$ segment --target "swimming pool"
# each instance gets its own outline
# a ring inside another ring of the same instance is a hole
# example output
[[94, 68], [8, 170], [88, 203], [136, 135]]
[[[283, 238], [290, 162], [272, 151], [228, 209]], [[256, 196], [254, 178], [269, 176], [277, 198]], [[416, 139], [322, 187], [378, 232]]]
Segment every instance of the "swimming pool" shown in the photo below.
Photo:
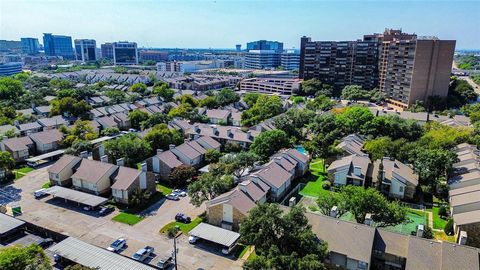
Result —
[[296, 150], [305, 155], [307, 155], [307, 153], [303, 146], [299, 145], [295, 146]]

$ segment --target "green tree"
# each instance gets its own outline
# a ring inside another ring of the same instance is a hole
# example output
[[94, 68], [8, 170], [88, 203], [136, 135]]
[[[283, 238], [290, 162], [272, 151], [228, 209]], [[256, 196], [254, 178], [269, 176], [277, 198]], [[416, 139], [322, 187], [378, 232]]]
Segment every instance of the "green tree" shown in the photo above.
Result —
[[173, 129], [169, 129], [166, 124], [160, 124], [153, 127], [151, 131], [150, 131], [145, 135], [144, 140], [149, 144], [152, 149], [160, 149], [165, 150], [169, 149], [169, 144], [178, 145], [184, 141], [179, 131]]
[[217, 102], [216, 97], [212, 96], [209, 96], [199, 101], [199, 107], [207, 107], [209, 109], [213, 109], [218, 107], [219, 106]]
[[331, 110], [336, 103], [337, 102], [333, 101], [328, 97], [324, 95], [319, 95], [314, 99], [307, 102], [306, 108], [313, 111], [326, 111]]
[[422, 237], [428, 239], [433, 239], [434, 237], [433, 231], [430, 226], [425, 226], [425, 229], [424, 229]]
[[153, 88], [153, 93], [157, 95], [162, 98], [165, 102], [169, 102], [173, 100], [173, 97], [175, 93], [174, 90], [173, 90], [169, 88], [167, 83], [159, 81], [160, 82], [156, 82]]
[[157, 112], [150, 115], [147, 119], [142, 122], [141, 121], [141, 126], [142, 130], [144, 130], [159, 124], [167, 124], [171, 119], [166, 114], [160, 113]]
[[362, 87], [357, 85], [349, 85], [344, 87], [342, 91], [341, 98], [347, 100], [368, 100], [372, 97], [370, 91], [362, 89]]
[[78, 264], [74, 264], [76, 265], [71, 265], [66, 267], [66, 268], [63, 269], [67, 270], [96, 270], [99, 268], [93, 268], [80, 265]]
[[240, 96], [232, 90], [228, 88], [224, 88], [218, 92], [215, 96], [216, 103], [220, 106], [224, 106], [238, 101], [240, 100]]
[[188, 185], [188, 194], [190, 198], [190, 202], [194, 205], [198, 207], [205, 201], [210, 200], [216, 197], [221, 194], [226, 192], [232, 188], [234, 183], [233, 177], [229, 175], [215, 175], [211, 173], [205, 173], [200, 175], [198, 179]]
[[75, 140], [74, 140], [70, 147], [67, 149], [65, 153], [68, 154], [75, 155], [79, 156], [81, 152], [86, 151], [91, 152], [93, 149], [92, 145], [89, 141], [77, 139]]
[[192, 108], [197, 107], [198, 104], [198, 100], [194, 98], [191, 94], [185, 94], [181, 96], [176, 99], [182, 104], [189, 104]]
[[273, 123], [276, 128], [283, 131], [287, 134], [289, 138], [293, 138], [294, 141], [304, 140], [306, 133], [305, 135], [303, 131], [303, 127], [307, 125], [315, 115], [313, 111], [301, 109], [296, 109], [294, 108], [289, 110], [285, 113], [275, 118]]
[[257, 124], [266, 119], [270, 118], [283, 112], [283, 105], [281, 100], [279, 96], [274, 96], [260, 95], [257, 100], [255, 104], [247, 110], [242, 112], [241, 119], [242, 125], [247, 126], [251, 126]]
[[125, 92], [118, 90], [110, 90], [105, 92], [105, 94], [111, 99], [110, 103], [113, 104], [118, 104], [127, 101], [127, 98]]
[[250, 147], [250, 151], [258, 156], [262, 160], [267, 160], [269, 156], [273, 155], [275, 153], [280, 149], [290, 147], [290, 142], [288, 136], [284, 131], [278, 130], [270, 130], [272, 131], [261, 132], [254, 140]]
[[17, 246], [6, 247], [0, 250], [0, 269], [10, 270], [23, 269], [48, 270], [53, 269], [51, 265], [49, 257], [45, 253], [43, 249], [39, 246], [35, 244], [30, 245], [25, 247]]
[[255, 92], [247, 92], [242, 98], [245, 103], [250, 107], [254, 106], [257, 100], [260, 96], [260, 94]]
[[140, 110], [133, 110], [128, 113], [128, 118], [130, 122], [132, 127], [136, 129], [140, 129], [141, 125], [142, 122], [148, 120], [149, 116], [148, 113]]
[[244, 269], [283, 269], [287, 270], [294, 269], [325, 269], [323, 262], [327, 257], [327, 243], [319, 241], [313, 232], [306, 216], [304, 208], [298, 207], [291, 208], [289, 212], [285, 213], [281, 210], [277, 204], [261, 204], [250, 210], [249, 216], [243, 221], [240, 227], [241, 242], [247, 245], [254, 245], [257, 256], [253, 260], [245, 262]]
[[257, 155], [252, 152], [242, 152], [235, 154], [229, 154], [224, 156], [219, 160], [218, 165], [220, 166], [220, 170], [224, 170], [227, 174], [231, 174], [238, 178], [240, 178], [247, 170], [252, 169], [254, 165], [259, 159]]
[[4, 151], [0, 151], [0, 168], [3, 170], [8, 170], [14, 167], [15, 165], [15, 161], [12, 156], [11, 153]]
[[333, 192], [328, 192], [323, 195], [318, 197], [317, 202], [316, 202], [319, 208], [320, 213], [324, 214], [322, 215], [330, 216], [331, 209], [335, 206], [337, 207], [338, 215], [338, 217], [342, 216], [346, 211], [346, 198], [344, 198], [344, 194], [343, 193]]
[[435, 191], [439, 181], [440, 176], [446, 177], [448, 172], [450, 171], [453, 165], [457, 161], [457, 157], [454, 152], [450, 150], [436, 149], [430, 149], [422, 147], [417, 147], [413, 153], [412, 159], [413, 159], [414, 170], [419, 174], [420, 183], [430, 186], [431, 190]]
[[454, 234], [454, 220], [450, 218], [447, 222], [444, 228], [444, 232], [448, 235], [450, 236]]
[[364, 147], [365, 152], [369, 154], [372, 160], [376, 160], [381, 159], [386, 156], [391, 152], [390, 148], [392, 147], [392, 142], [390, 138], [388, 137], [380, 137], [373, 140], [366, 141]]
[[11, 100], [15, 100], [20, 96], [25, 93], [25, 91], [22, 82], [9, 77], [2, 77], [4, 78], [0, 78], [0, 99]]
[[222, 153], [219, 151], [215, 149], [208, 149], [205, 154], [205, 161], [208, 163], [217, 163], [222, 156]]
[[149, 201], [151, 196], [151, 192], [147, 190], [143, 190], [139, 188], [135, 189], [134, 189], [130, 197], [129, 201], [132, 206], [138, 207], [142, 207], [146, 205]]
[[306, 80], [302, 82], [301, 86], [302, 92], [306, 94], [307, 95], [319, 96], [320, 95], [328, 96], [332, 96], [332, 89], [330, 86], [322, 84], [323, 83], [319, 80], [315, 78], [307, 80]]
[[345, 133], [359, 133], [366, 134], [368, 130], [369, 126], [371, 122], [375, 117], [368, 108], [359, 106], [353, 106], [351, 107], [347, 107], [344, 112], [337, 115], [336, 120], [336, 124], [342, 126], [344, 129]]
[[135, 136], [135, 134], [130, 133], [115, 139], [105, 142], [105, 152], [108, 156], [110, 160], [116, 160], [122, 158], [124, 158], [126, 165], [130, 167], [135, 168], [137, 163], [142, 161], [149, 157], [152, 153], [152, 149], [149, 143]]
[[133, 92], [141, 94], [145, 94], [145, 93], [147, 89], [147, 85], [146, 85], [142, 83], [136, 83], [132, 85], [129, 90], [131, 92]]
[[193, 176], [196, 175], [196, 169], [191, 166], [185, 165], [181, 165], [175, 168], [174, 168], [170, 174], [169, 178], [172, 184], [176, 187], [183, 187], [190, 183]]
[[118, 128], [114, 127], [108, 127], [110, 128], [106, 128], [102, 131], [102, 135], [107, 136], [112, 136], [117, 134], [121, 132], [120, 131]]

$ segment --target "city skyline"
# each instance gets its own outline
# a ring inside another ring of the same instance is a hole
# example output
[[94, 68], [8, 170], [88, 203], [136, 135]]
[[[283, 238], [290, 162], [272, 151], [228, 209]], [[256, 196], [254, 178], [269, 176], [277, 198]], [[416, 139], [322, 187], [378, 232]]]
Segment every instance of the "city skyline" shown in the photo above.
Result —
[[[43, 33], [49, 33], [72, 36], [72, 39], [95, 39], [98, 45], [102, 43], [127, 40], [138, 43], [138, 47], [159, 48], [207, 48], [234, 49], [236, 44], [241, 44], [244, 50], [248, 41], [263, 39], [283, 42], [286, 48], [300, 48], [300, 36], [307, 35], [315, 39], [340, 41], [361, 39], [363, 34], [380, 33], [386, 28], [400, 28], [407, 32], [414, 32], [420, 36], [433, 34], [441, 39], [457, 39], [457, 49], [479, 49], [480, 38], [478, 18], [468, 15], [480, 12], [480, 3], [472, 1], [370, 1], [366, 2], [346, 1], [243, 1], [169, 1], [155, 2], [149, 1], [138, 3], [131, 1], [104, 1], [99, 3], [87, 1], [88, 12], [71, 12], [82, 6], [78, 1], [12, 1], [0, 0], [0, 39], [18, 40], [22, 37], [34, 37], [42, 40]], [[69, 21], [73, 23], [61, 23]]]

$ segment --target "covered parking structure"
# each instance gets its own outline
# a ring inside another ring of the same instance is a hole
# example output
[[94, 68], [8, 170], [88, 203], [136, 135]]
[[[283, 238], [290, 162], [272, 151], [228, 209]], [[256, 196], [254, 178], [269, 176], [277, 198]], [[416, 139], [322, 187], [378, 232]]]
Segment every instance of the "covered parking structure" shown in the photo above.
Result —
[[155, 268], [118, 254], [82, 241], [73, 237], [68, 237], [68, 238], [49, 248], [48, 250], [58, 255], [63, 259], [94, 269], [105, 270], [154, 270]]
[[44, 192], [55, 197], [62, 198], [62, 199], [74, 202], [88, 206], [92, 208], [105, 204], [109, 199], [102, 197], [75, 190], [59, 186], [52, 186], [54, 187], [47, 188]]
[[193, 236], [215, 243], [223, 246], [231, 250], [235, 245], [241, 234], [232, 231], [215, 226], [205, 223], [201, 223], [190, 231], [189, 235]]
[[15, 218], [2, 213], [0, 213], [0, 243], [3, 243], [13, 237], [19, 233], [23, 230], [25, 226], [25, 222], [21, 220]]
[[35, 167], [43, 162], [47, 162], [55, 159], [58, 158], [64, 154], [65, 150], [57, 150], [37, 156], [30, 158], [29, 158], [25, 160], [30, 167]]

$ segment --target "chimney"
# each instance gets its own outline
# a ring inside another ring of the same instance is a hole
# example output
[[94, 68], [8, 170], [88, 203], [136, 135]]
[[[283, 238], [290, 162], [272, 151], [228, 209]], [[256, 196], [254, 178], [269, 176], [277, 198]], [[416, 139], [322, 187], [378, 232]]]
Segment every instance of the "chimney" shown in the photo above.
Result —
[[147, 189], [147, 173], [142, 171], [142, 172], [139, 177], [139, 185], [141, 190], [143, 190]]
[[419, 237], [423, 237], [424, 227], [424, 225], [423, 224], [419, 224], [417, 227], [417, 229], [416, 236]]
[[175, 148], [175, 145], [174, 144], [170, 144], [169, 147], [170, 151], [171, 150]]
[[194, 135], [194, 140], [197, 140], [201, 137], [197, 134]]
[[219, 135], [219, 131], [217, 127], [213, 127], [213, 131], [214, 135], [218, 136]]
[[108, 163], [108, 156], [106, 155], [104, 155], [100, 157], [100, 161], [104, 163]]
[[232, 129], [227, 129], [227, 136], [233, 138], [233, 134], [231, 130]]
[[332, 217], [336, 218], [338, 214], [338, 208], [337, 206], [333, 206], [331, 209], [330, 213], [330, 217]]
[[116, 160], [116, 165], [120, 166], [124, 166], [124, 158], [121, 158]]
[[185, 139], [184, 140], [185, 144], [186, 143], [190, 141], [190, 140], [191, 139], [187, 138]]
[[371, 213], [367, 213], [365, 216], [364, 224], [367, 225], [369, 225], [370, 226], [372, 222], [372, 215]]
[[14, 124], [17, 128], [19, 125], [19, 121], [18, 120], [14, 120]]
[[147, 172], [147, 163], [146, 162], [142, 162], [141, 165], [141, 171], [143, 172]]
[[289, 207], [292, 207], [296, 205], [296, 197], [294, 196], [290, 198], [289, 201]]
[[458, 240], [458, 244], [461, 245], [466, 245], [467, 241], [467, 232], [465, 231], [460, 231]]
[[197, 124], [195, 125], [194, 126], [194, 130], [196, 133], [200, 133], [200, 128], [198, 124]]
[[282, 157], [274, 157], [274, 159], [272, 159], [276, 162], [275, 163], [281, 166], [281, 161]]
[[249, 140], [253, 140], [253, 138], [252, 134], [250, 130], [248, 130], [247, 133], [247, 137]]
[[80, 157], [83, 158], [88, 158], [88, 151], [83, 151], [80, 153]]
[[159, 155], [164, 152], [163, 151], [162, 149], [157, 149], [156, 152], [157, 155]]

